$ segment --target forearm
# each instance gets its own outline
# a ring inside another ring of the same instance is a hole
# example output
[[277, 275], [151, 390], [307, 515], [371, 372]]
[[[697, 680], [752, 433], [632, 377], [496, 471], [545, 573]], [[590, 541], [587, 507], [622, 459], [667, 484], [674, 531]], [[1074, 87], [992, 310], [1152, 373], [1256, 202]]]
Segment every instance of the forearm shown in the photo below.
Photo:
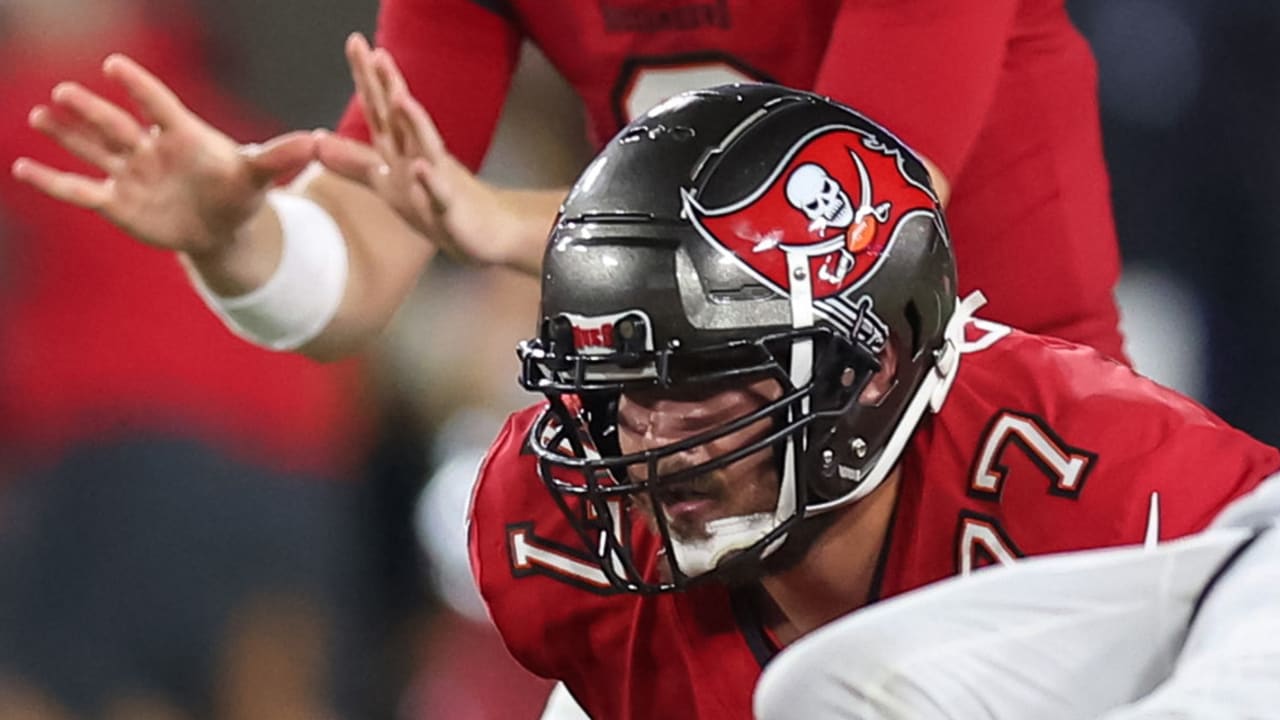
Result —
[[179, 253], [180, 260], [190, 274], [212, 292], [225, 297], [241, 296], [265, 284], [277, 267], [281, 258], [282, 238], [281, 226], [275, 211], [268, 202], [263, 202], [258, 211], [236, 232], [213, 250], [202, 253]]
[[312, 201], [306, 209], [311, 221], [283, 220], [279, 212], [287, 196], [264, 202], [257, 212], [212, 252], [180, 255], [195, 284], [213, 308], [236, 333], [257, 344], [275, 349], [296, 351], [318, 360], [333, 360], [362, 350], [385, 327], [414, 282], [433, 248], [370, 190], [322, 170], [305, 176], [288, 190], [274, 191]]
[[414, 230], [380, 198], [367, 188], [325, 171], [308, 184], [304, 194], [322, 207], [331, 215], [341, 231], [347, 246], [349, 270], [344, 296], [335, 315], [319, 335], [299, 349], [301, 353], [318, 360], [332, 360], [363, 350], [383, 331], [416, 282], [425, 263], [435, 252], [434, 246]]

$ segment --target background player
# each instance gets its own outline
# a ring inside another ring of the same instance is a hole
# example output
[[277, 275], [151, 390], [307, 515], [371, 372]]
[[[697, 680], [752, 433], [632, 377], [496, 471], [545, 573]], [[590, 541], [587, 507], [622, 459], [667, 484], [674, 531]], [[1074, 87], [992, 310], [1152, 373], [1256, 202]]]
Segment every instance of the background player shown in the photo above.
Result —
[[[432, 251], [410, 228], [468, 257], [534, 270], [560, 194], [500, 190], [480, 184], [470, 173], [484, 151], [511, 71], [521, 28], [535, 39], [583, 98], [596, 138], [606, 137], [649, 103], [689, 86], [731, 79], [771, 79], [852, 100], [903, 131], [907, 140], [936, 161], [935, 186], [959, 198], [954, 216], [964, 283], [987, 287], [998, 317], [1093, 344], [1114, 357], [1122, 354], [1111, 290], [1119, 270], [1097, 123], [1092, 58], [1058, 1], [1028, 0], [983, 4], [981, 9], [936, 2], [888, 5], [856, 2], [807, 4], [805, 12], [717, 3], [674, 15], [657, 6], [563, 6], [563, 15], [506, 6], [507, 14], [464, 0], [390, 3], [382, 8], [379, 38], [411, 68], [403, 85], [387, 53], [371, 52], [358, 37], [347, 48], [371, 133], [371, 148], [299, 133], [247, 152], [184, 110], [173, 95], [127, 59], [110, 59], [105, 72], [128, 87], [156, 128], [154, 134], [73, 88], [54, 101], [93, 129], [88, 147], [37, 112], [35, 124], [92, 156], [111, 182], [58, 173], [42, 164], [19, 160], [15, 174], [59, 198], [97, 210], [147, 243], [185, 252], [213, 298], [239, 297], [264, 285], [302, 243], [282, 245], [281, 224], [290, 231], [325, 240], [308, 244], [314, 263], [330, 267], [346, 248], [349, 266], [301, 295], [286, 278], [235, 306], [228, 318], [257, 341], [326, 358], [352, 351], [381, 329]], [[264, 202], [269, 186], [298, 171], [314, 155], [332, 169], [299, 185], [314, 202]], [[1033, 197], [1025, 194], [1029, 178], [1052, 178], [1052, 189]], [[342, 128], [358, 136], [361, 115], [352, 110]], [[1052, 254], [1029, 251], [1028, 238], [1055, 247]], [[431, 108], [439, 134], [421, 107]]]

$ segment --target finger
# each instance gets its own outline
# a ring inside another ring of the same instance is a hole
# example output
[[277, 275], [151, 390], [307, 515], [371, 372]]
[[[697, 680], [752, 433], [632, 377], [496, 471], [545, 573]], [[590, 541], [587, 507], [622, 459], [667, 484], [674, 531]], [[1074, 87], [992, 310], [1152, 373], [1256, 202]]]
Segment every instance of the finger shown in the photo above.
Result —
[[114, 151], [132, 151], [146, 138], [146, 132], [133, 116], [113, 103], [74, 82], [67, 82], [57, 85], [50, 95], [58, 107], [91, 126], [104, 137]]
[[453, 198], [454, 184], [450, 182], [442, 168], [439, 164], [432, 164], [422, 160], [418, 160], [413, 163], [411, 170], [412, 175], [422, 186], [429, 198], [432, 212], [441, 215], [447, 212]]
[[32, 159], [23, 157], [16, 160], [11, 169], [12, 175], [18, 180], [28, 184], [52, 197], [87, 209], [98, 210], [103, 208], [111, 198], [112, 184], [110, 180], [95, 180], [78, 174], [59, 171]]
[[399, 122], [407, 123], [411, 136], [418, 147], [418, 151], [427, 161], [436, 162], [446, 155], [445, 143], [431, 117], [418, 101], [405, 91], [395, 97], [395, 107]]
[[118, 171], [123, 160], [121, 156], [108, 148], [105, 140], [101, 135], [82, 123], [67, 123], [60, 120], [50, 108], [43, 106], [36, 106], [29, 115], [29, 125], [53, 140], [66, 150], [82, 160], [110, 173]]
[[377, 48], [373, 54], [373, 64], [376, 75], [387, 96], [392, 97], [398, 92], [408, 92], [408, 86], [393, 57], [389, 51], [384, 48]]
[[389, 132], [398, 157], [407, 158], [419, 158], [426, 156], [425, 150], [416, 135], [416, 131], [411, 121], [403, 111], [399, 109], [396, 99], [392, 97], [392, 105], [389, 120]]
[[[438, 219], [440, 214], [434, 202], [420, 180], [415, 176], [409, 184], [408, 195], [409, 202], [414, 212], [415, 216], [426, 221]], [[428, 232], [429, 236], [439, 245], [443, 247], [447, 245], [448, 233], [436, 232]], [[446, 247], [451, 253], [453, 248]]]
[[113, 54], [104, 61], [103, 69], [106, 76], [122, 84], [142, 113], [151, 121], [163, 128], [171, 128], [181, 123], [189, 117], [190, 113], [175, 93], [159, 79], [131, 58], [121, 54]]
[[295, 131], [277, 137], [265, 143], [245, 145], [241, 147], [241, 154], [248, 162], [249, 168], [259, 183], [267, 184], [300, 171], [314, 158], [317, 141], [313, 133], [306, 131]]
[[389, 99], [385, 88], [378, 76], [375, 67], [375, 60], [377, 51], [372, 51], [363, 67], [364, 83], [369, 94], [368, 101], [370, 106], [378, 118], [379, 133], [373, 137], [375, 147], [390, 159], [394, 154], [398, 154], [398, 148], [395, 142], [390, 118], [391, 112]]
[[400, 156], [420, 155], [423, 151], [412, 135], [413, 130], [412, 125], [398, 118], [397, 98], [408, 93], [407, 87], [395, 66], [389, 52], [382, 48], [373, 50], [371, 66], [378, 86], [381, 90], [387, 106], [387, 131], [396, 154]]
[[378, 173], [380, 167], [387, 167], [381, 155], [367, 144], [358, 141], [321, 131], [317, 134], [315, 156], [326, 168], [346, 178], [370, 186], [370, 179]]
[[387, 136], [386, 109], [383, 95], [378, 92], [377, 83], [371, 68], [372, 60], [372, 52], [362, 35], [356, 33], [349, 37], [347, 45], [347, 56], [356, 90], [361, 101], [373, 144], [381, 151], [391, 151]]
[[362, 75], [374, 107], [384, 124], [389, 113], [387, 89], [378, 73], [377, 66], [379, 62], [379, 57], [386, 52], [380, 49], [367, 49], [361, 64]]

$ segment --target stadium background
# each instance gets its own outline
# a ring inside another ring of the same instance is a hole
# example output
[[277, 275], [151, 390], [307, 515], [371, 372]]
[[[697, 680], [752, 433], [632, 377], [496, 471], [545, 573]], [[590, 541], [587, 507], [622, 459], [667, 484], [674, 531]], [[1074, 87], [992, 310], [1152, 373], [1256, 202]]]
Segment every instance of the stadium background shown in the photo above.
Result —
[[[505, 412], [526, 401], [515, 386], [514, 343], [532, 327], [535, 284], [503, 271], [479, 271], [435, 263], [387, 336], [357, 371], [361, 437], [348, 478], [322, 501], [294, 503], [289, 490], [266, 498], [252, 483], [200, 489], [191, 503], [222, 508], [211, 543], [235, 546], [263, 522], [251, 506], [270, 506], [274, 538], [299, 528], [272, 561], [283, 565], [323, 556], [314, 543], [317, 526], [332, 518], [345, 545], [323, 551], [342, 559], [339, 621], [331, 635], [307, 625], [291, 605], [235, 609], [210, 621], [183, 614], [210, 578], [191, 575], [183, 557], [161, 557], [147, 569], [153, 606], [131, 606], [122, 616], [145, 615], [130, 640], [69, 634], [55, 610], [75, 596], [91, 609], [100, 587], [129, 581], [138, 550], [79, 542], [76, 528], [110, 511], [86, 500], [75, 514], [30, 516], [30, 466], [42, 457], [26, 435], [0, 415], [0, 540], [8, 528], [34, 525], [66, 542], [36, 559], [38, 567], [67, 566], [36, 581], [27, 565], [10, 564], [9, 580], [32, 585], [27, 602], [53, 610], [26, 616], [0, 601], [0, 641], [41, 637], [54, 646], [38, 663], [0, 662], [0, 718], [252, 718], [271, 706], [274, 716], [376, 718], [534, 718], [545, 684], [523, 677], [486, 630], [466, 574], [459, 515], [474, 462]], [[1270, 443], [1280, 443], [1280, 416], [1272, 407], [1280, 392], [1280, 342], [1272, 328], [1280, 314], [1280, 205], [1274, 198], [1280, 154], [1279, 6], [1266, 0], [1202, 3], [1185, 0], [1073, 0], [1068, 7], [1098, 56], [1105, 140], [1125, 269], [1120, 295], [1132, 355], [1140, 369], [1203, 400], [1229, 420]], [[269, 127], [328, 126], [338, 117], [351, 89], [340, 46], [347, 31], [372, 29], [376, 0], [330, 3], [319, 0], [8, 0], [0, 5], [1, 75], [34, 58], [90, 66], [137, 27], [93, 31], [99, 18], [130, 7], [150, 30], [163, 35], [179, 25], [200, 41], [203, 70], [261, 120], [245, 124], [265, 138]], [[572, 179], [588, 152], [569, 92], [535, 51], [527, 51], [483, 175], [501, 184], [551, 185]], [[11, 325], [12, 297], [50, 268], [22, 247], [28, 238], [21, 196], [0, 202], [0, 324]], [[172, 498], [197, 491], [177, 480], [157, 493], [126, 494], [129, 521], [150, 546], [165, 547], [168, 529], [186, 522]], [[135, 668], [112, 667], [102, 644], [152, 637], [158, 648]], [[0, 102], [8, 148], [21, 152], [28, 103], [12, 96]], [[33, 402], [49, 389], [0, 376], [0, 412]], [[66, 346], [65, 358], [89, 375], [111, 349]], [[276, 644], [237, 627], [276, 627], [297, 624]], [[70, 296], [61, 313], [95, 299]], [[473, 332], [476, 317], [494, 318], [483, 333]], [[92, 579], [77, 570], [87, 556], [94, 570]], [[57, 490], [76, 497], [85, 489], [72, 484]], [[94, 223], [80, 221], [76, 232], [94, 233]], [[2, 334], [12, 351], [24, 338]], [[102, 663], [67, 661], [102, 654]], [[0, 572], [10, 559], [0, 543]]]

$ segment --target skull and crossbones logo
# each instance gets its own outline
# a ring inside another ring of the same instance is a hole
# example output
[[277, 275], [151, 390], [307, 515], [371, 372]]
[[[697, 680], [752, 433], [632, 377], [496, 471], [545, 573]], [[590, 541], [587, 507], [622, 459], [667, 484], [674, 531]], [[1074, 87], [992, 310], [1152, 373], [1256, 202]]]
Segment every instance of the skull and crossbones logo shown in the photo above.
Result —
[[811, 162], [801, 164], [792, 171], [786, 182], [785, 195], [789, 204], [810, 219], [809, 230], [824, 236], [829, 227], [841, 230], [839, 234], [820, 242], [804, 245], [779, 245], [780, 249], [787, 252], [798, 252], [811, 256], [828, 255], [818, 271], [819, 278], [837, 286], [852, 269], [856, 262], [854, 252], [864, 246], [875, 229], [874, 224], [867, 221], [869, 217], [880, 223], [888, 221], [890, 202], [873, 204], [871, 183], [866, 167], [856, 153], [849, 152], [858, 172], [861, 189], [859, 203], [855, 206], [840, 182], [819, 164]]
[[789, 203], [811, 220], [810, 229], [821, 231], [828, 226], [846, 227], [852, 223], [854, 217], [852, 203], [838, 180], [832, 177], [820, 164], [809, 162], [799, 166], [791, 173], [786, 184], [785, 193]]
[[[853, 127], [834, 125], [817, 128], [799, 139], [781, 155], [756, 186], [744, 193], [736, 192], [742, 176], [735, 165], [726, 165], [734, 182], [721, 188], [718, 173], [696, 187], [681, 187], [682, 211], [702, 237], [768, 286], [785, 295], [821, 300], [843, 295], [874, 271], [888, 255], [904, 220], [935, 211], [936, 197], [906, 172], [902, 151], [888, 147], [872, 134]], [[710, 190], [734, 199], [706, 208], [698, 198]]]

